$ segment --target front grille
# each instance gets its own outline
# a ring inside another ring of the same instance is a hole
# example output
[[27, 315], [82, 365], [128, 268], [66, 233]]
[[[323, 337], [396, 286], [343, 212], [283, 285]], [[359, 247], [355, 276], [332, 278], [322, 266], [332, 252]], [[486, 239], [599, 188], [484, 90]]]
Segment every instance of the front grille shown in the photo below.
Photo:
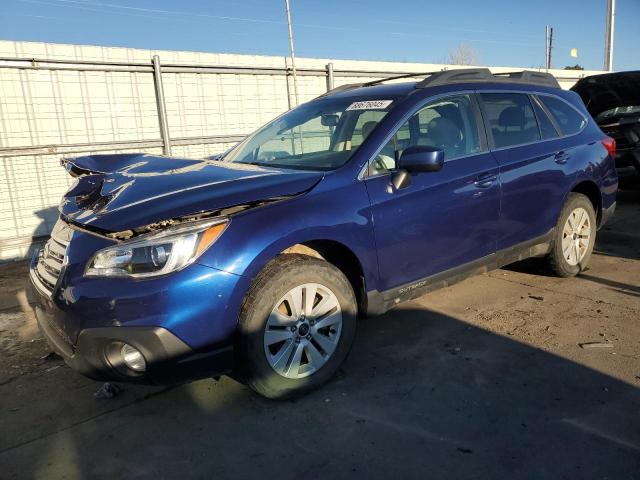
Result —
[[43, 249], [39, 252], [37, 261], [32, 268], [31, 273], [32, 279], [37, 288], [50, 297], [57, 283], [66, 260], [66, 251], [73, 235], [73, 230], [63, 221], [59, 219], [54, 226], [51, 237], [46, 243]]

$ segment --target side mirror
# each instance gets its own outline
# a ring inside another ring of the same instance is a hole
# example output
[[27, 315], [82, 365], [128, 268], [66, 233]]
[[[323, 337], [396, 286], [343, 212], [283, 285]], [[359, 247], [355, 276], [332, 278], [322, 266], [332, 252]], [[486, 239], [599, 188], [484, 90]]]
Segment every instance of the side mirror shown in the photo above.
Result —
[[398, 162], [398, 169], [402, 169], [411, 173], [424, 172], [434, 172], [442, 169], [444, 162], [444, 150], [433, 146], [411, 146], [403, 151]]

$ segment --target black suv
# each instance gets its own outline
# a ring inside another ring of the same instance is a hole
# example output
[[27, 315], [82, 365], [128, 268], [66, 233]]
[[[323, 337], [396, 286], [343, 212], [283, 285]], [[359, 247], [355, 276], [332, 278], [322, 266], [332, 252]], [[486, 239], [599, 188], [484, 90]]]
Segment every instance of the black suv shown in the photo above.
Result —
[[637, 172], [640, 173], [640, 71], [627, 71], [586, 77], [577, 82], [572, 89], [581, 96], [588, 110], [604, 133], [615, 139], [617, 146], [615, 160], [617, 168], [634, 166]]

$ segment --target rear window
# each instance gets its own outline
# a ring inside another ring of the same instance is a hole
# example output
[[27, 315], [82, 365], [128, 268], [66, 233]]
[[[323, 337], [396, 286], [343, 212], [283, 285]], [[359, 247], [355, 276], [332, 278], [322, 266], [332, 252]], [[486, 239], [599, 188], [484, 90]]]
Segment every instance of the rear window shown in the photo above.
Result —
[[557, 98], [540, 94], [539, 98], [541, 101], [551, 113], [561, 129], [563, 134], [568, 135], [574, 134], [579, 132], [585, 127], [587, 122], [584, 116], [583, 116], [567, 103]]
[[492, 134], [495, 148], [501, 148], [538, 141], [541, 139], [540, 132], [532, 106], [528, 95], [515, 93], [483, 93], [481, 95], [488, 123]]

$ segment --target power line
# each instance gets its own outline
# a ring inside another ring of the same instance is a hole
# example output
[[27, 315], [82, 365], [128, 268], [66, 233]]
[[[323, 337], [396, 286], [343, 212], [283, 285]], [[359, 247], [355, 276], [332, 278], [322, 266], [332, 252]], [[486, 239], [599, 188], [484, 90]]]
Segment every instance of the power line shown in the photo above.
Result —
[[[48, 5], [58, 7], [82, 10], [100, 13], [108, 13], [127, 16], [144, 17], [144, 13], [152, 14], [215, 19], [220, 20], [277, 25], [285, 25], [283, 21], [251, 17], [223, 16], [197, 12], [186, 12], [171, 10], [130, 6], [112, 3], [96, 2], [87, 2], [79, 0], [13, 0], [18, 2]], [[476, 43], [503, 44], [501, 40], [460, 38], [456, 36], [445, 36], [434, 34], [413, 33], [404, 31], [398, 31], [378, 30], [377, 33], [418, 38], [448, 38]], [[351, 27], [345, 27], [299, 22], [295, 24], [299, 28], [310, 28], [334, 31], [357, 32], [370, 32], [370, 29]], [[468, 29], [454, 29], [454, 30], [479, 33], [498, 34], [515, 37], [528, 37], [527, 35], [513, 34], [507, 34], [503, 32], [479, 31]], [[536, 47], [535, 43], [508, 42], [513, 46]], [[392, 21], [374, 21], [380, 23], [393, 23]], [[100, 7], [117, 10], [113, 11], [98, 8]]]

